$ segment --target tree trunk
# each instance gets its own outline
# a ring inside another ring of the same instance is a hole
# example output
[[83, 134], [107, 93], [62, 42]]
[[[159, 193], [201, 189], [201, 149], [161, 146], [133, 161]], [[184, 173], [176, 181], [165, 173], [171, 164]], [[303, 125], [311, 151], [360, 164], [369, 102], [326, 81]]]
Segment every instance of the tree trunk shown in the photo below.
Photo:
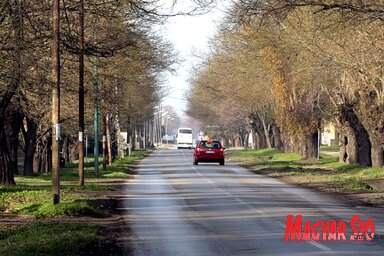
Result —
[[[376, 167], [380, 168], [383, 167], [384, 163], [384, 155], [383, 151], [384, 143], [384, 123], [382, 119], [380, 120], [382, 121], [372, 118], [375, 122], [370, 123], [365, 119], [366, 123], [366, 127], [368, 127], [368, 132], [370, 140], [371, 146], [371, 153], [372, 167]], [[376, 114], [382, 117], [383, 117], [384, 114], [380, 114], [378, 113]]]
[[13, 177], [12, 165], [8, 150], [7, 145], [6, 137], [4, 129], [3, 120], [4, 119], [0, 118], [0, 185], [15, 185], [14, 176]]
[[50, 140], [46, 142], [46, 146], [45, 144], [42, 152], [41, 163], [41, 168], [40, 172], [47, 173], [49, 173], [52, 169], [52, 159], [51, 140], [53, 139], [50, 139]]
[[49, 133], [46, 137], [41, 139], [37, 144], [34, 156], [34, 172], [37, 173], [48, 173], [52, 168], [52, 161], [51, 163], [52, 154], [51, 149], [52, 135], [49, 131]]
[[147, 132], [146, 122], [144, 122], [143, 126], [142, 124], [141, 139], [141, 149], [146, 149], [146, 130]]
[[106, 135], [106, 125], [107, 127], [106, 120], [106, 116], [104, 113], [102, 117], [103, 125], [103, 129], [102, 146], [103, 166], [103, 171], [106, 171], [107, 161], [107, 156], [106, 151], [107, 153], [107, 149], [106, 142], [107, 144]]
[[347, 159], [349, 163], [354, 164], [358, 164], [361, 166], [372, 166], [371, 155], [371, 145], [369, 136], [367, 131], [360, 121], [355, 113], [351, 107], [346, 106], [341, 110], [339, 119], [344, 127], [350, 127], [346, 129], [348, 136], [348, 145], [346, 146], [348, 157]]
[[63, 140], [61, 147], [62, 147], [61, 152], [61, 157], [63, 157], [67, 163], [70, 162], [70, 152], [69, 148], [70, 144], [70, 140], [69, 136], [65, 135], [66, 136], [62, 135], [62, 142]]
[[268, 148], [272, 148], [272, 144], [271, 143], [269, 130], [268, 126], [270, 125], [267, 125], [264, 119], [260, 118], [262, 125], [263, 129], [266, 142], [266, 147]]
[[143, 149], [146, 149], [148, 145], [149, 138], [148, 134], [149, 128], [149, 123], [147, 120], [144, 125], [144, 134]]
[[358, 160], [358, 164], [361, 166], [367, 167], [372, 166], [371, 151], [371, 145], [370, 140], [368, 134], [365, 129], [356, 135], [358, 136], [357, 140]]
[[312, 135], [305, 139], [304, 146], [305, 149], [302, 155], [305, 159], [309, 159], [313, 160], [318, 158], [318, 132], [313, 132]]
[[133, 147], [133, 137], [131, 132], [129, 132], [128, 135], [128, 140], [127, 140], [129, 145], [128, 148], [128, 156], [131, 156], [132, 151]]
[[258, 149], [266, 148], [266, 142], [265, 135], [262, 130], [260, 126], [254, 126], [255, 136], [255, 148]]
[[23, 135], [25, 143], [25, 148], [24, 167], [23, 174], [26, 176], [32, 176], [34, 173], [34, 155], [36, 148], [36, 143], [37, 129], [38, 127], [35, 121], [31, 119], [27, 118], [26, 119], [26, 126], [27, 130], [23, 130]]
[[357, 159], [358, 158], [357, 149], [356, 137], [352, 128], [351, 127], [344, 124], [340, 129], [340, 149], [339, 162], [344, 162], [352, 164], [358, 164]]
[[[136, 145], [137, 147], [136, 140], [136, 128], [135, 124], [132, 128], [130, 144], [131, 144], [132, 150], [136, 150]], [[162, 140], [161, 135], [161, 126], [159, 126], [160, 128], [158, 135], [158, 142], [159, 144], [157, 145], [160, 145]]]
[[346, 147], [347, 157], [346, 159], [349, 164], [358, 164], [358, 159], [357, 142], [354, 134], [351, 135], [346, 138], [348, 138]]
[[344, 136], [344, 132], [340, 132], [339, 137], [340, 137], [339, 140], [340, 149], [339, 156], [339, 162], [341, 163], [346, 162], [348, 156], [346, 146], [347, 146], [348, 138], [345, 134]]
[[117, 129], [116, 134], [117, 132], [117, 137], [118, 153], [118, 157], [120, 158], [124, 158], [124, 152], [123, 137], [121, 135], [121, 130], [119, 120], [117, 120], [116, 123]]
[[241, 147], [244, 147], [245, 146], [246, 134], [248, 133], [241, 131], [243, 132], [240, 132]]
[[260, 149], [261, 142], [260, 141], [260, 136], [258, 132], [256, 130], [254, 133], [254, 149]]
[[45, 167], [43, 171], [46, 173], [49, 173], [52, 169], [52, 164], [53, 166], [52, 159], [52, 153], [53, 155], [52, 148], [52, 139], [53, 135], [52, 134], [49, 140], [48, 140], [45, 148], [44, 149], [44, 154], [43, 152], [44, 158], [44, 165]]
[[14, 185], [15, 183], [13, 173], [12, 163], [8, 148], [7, 141], [7, 136], [5, 132], [5, 127], [4, 125], [5, 121], [4, 117], [5, 117], [6, 110], [10, 103], [15, 91], [18, 86], [15, 86], [14, 89], [7, 90], [4, 94], [0, 101], [0, 185]]
[[15, 184], [11, 159], [8, 150], [5, 129], [5, 122], [4, 117], [7, 109], [15, 93], [21, 84], [23, 72], [22, 59], [22, 52], [24, 41], [23, 22], [22, 3], [18, 1], [12, 1], [14, 2], [7, 3], [9, 8], [3, 9], [2, 15], [7, 19], [9, 15], [13, 32], [10, 38], [12, 46], [12, 53], [13, 59], [6, 64], [10, 67], [13, 67], [11, 80], [4, 90], [0, 92], [0, 185], [13, 185]]
[[372, 159], [372, 167], [376, 167], [380, 168], [384, 166], [384, 154], [383, 145], [378, 139], [376, 140], [373, 136], [372, 143], [372, 153], [371, 151]]
[[273, 124], [272, 125], [272, 133], [273, 143], [273, 147], [278, 149], [283, 150], [284, 147], [283, 142], [281, 136], [280, 130], [275, 123]]
[[19, 107], [15, 103], [11, 103], [8, 107], [5, 116], [5, 121], [4, 125], [8, 148], [10, 155], [11, 163], [11, 167], [14, 174], [18, 174], [18, 159], [19, 137], [19, 132], [21, 127], [22, 121], [22, 115], [19, 110]]
[[245, 139], [244, 148], [249, 148], [249, 134], [251, 133], [247, 133], [245, 136]]
[[41, 170], [41, 164], [42, 152], [42, 148], [40, 143], [36, 143], [35, 154], [34, 152], [33, 161], [33, 173], [36, 174], [40, 172]]
[[266, 134], [265, 134], [261, 118], [259, 116], [255, 115], [253, 118], [252, 126], [253, 130], [255, 133], [256, 140], [255, 141], [256, 146], [254, 147], [257, 149], [266, 148], [267, 146], [267, 141]]
[[69, 156], [69, 160], [67, 161], [71, 163], [74, 162], [74, 160], [78, 160], [79, 158], [78, 143], [77, 145], [76, 141], [72, 141], [74, 142], [72, 143], [69, 142], [67, 149], [68, 152], [67, 153]]
[[291, 139], [287, 134], [283, 132], [282, 135], [283, 146], [283, 150], [285, 153], [289, 152], [293, 152], [293, 149]]
[[[140, 129], [138, 128], [141, 128], [137, 125], [135, 125], [134, 132], [135, 130], [134, 141], [135, 147], [133, 148], [138, 149], [140, 149], [140, 142], [139, 140], [140, 136], [140, 132], [139, 134]], [[161, 143], [162, 141], [162, 137], [164, 136], [161, 136]]]

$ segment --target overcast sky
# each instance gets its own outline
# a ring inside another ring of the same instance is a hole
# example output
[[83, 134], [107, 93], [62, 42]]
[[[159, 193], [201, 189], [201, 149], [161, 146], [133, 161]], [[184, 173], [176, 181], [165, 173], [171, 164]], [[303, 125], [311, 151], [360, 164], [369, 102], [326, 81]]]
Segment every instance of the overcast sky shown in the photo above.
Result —
[[179, 16], [170, 18], [168, 23], [163, 29], [163, 34], [165, 38], [174, 44], [175, 50], [179, 53], [179, 57], [183, 60], [177, 67], [177, 74], [168, 76], [166, 84], [170, 89], [170, 95], [164, 99], [163, 104], [173, 106], [181, 118], [186, 108], [186, 103], [184, 97], [185, 92], [189, 89], [188, 79], [190, 78], [190, 71], [193, 64], [197, 64], [199, 60], [195, 56], [196, 53], [200, 54], [201, 53], [207, 52], [209, 38], [213, 37], [216, 32], [216, 29], [224, 15], [222, 6], [219, 7], [207, 14], [195, 16]]

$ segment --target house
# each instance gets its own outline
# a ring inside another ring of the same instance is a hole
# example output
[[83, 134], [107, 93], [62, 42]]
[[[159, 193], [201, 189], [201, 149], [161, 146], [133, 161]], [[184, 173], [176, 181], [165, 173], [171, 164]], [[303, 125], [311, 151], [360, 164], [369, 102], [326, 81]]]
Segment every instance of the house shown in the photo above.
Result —
[[339, 138], [338, 140], [339, 135], [334, 124], [333, 123], [329, 123], [325, 125], [324, 124], [323, 130], [321, 134], [321, 143], [322, 145], [333, 146], [337, 146], [339, 142]]

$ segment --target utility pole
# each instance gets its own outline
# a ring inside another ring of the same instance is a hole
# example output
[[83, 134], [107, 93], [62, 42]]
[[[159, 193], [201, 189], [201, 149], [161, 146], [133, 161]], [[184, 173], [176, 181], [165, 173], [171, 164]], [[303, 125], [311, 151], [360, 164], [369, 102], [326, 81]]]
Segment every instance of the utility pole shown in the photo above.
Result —
[[79, 24], [80, 22], [79, 30], [79, 89], [78, 93], [79, 99], [79, 136], [78, 140], [79, 160], [79, 183], [82, 187], [84, 184], [84, 127], [84, 47], [85, 49], [84, 42], [84, 0], [80, 0], [79, 5], [80, 3], [79, 10]]
[[155, 112], [153, 114], [153, 118], [152, 135], [153, 139], [152, 142], [153, 146], [157, 145], [157, 120], [156, 118], [158, 114], [159, 110], [159, 106], [155, 106], [154, 109]]
[[159, 105], [159, 109], [161, 109], [157, 112], [159, 113], [158, 116], [158, 143], [161, 144], [162, 140], [161, 133], [162, 135], [162, 115], [163, 111], [161, 103]]
[[98, 73], [97, 58], [95, 58], [94, 69], [94, 76], [93, 80], [94, 90], [94, 160], [95, 176], [98, 177], [99, 175], [99, 169], [98, 171], [99, 163], [98, 159], [99, 157], [99, 141], [98, 137], [99, 131], [99, 122], [98, 118], [99, 114], [98, 107]]
[[[98, 137], [99, 133], [99, 112], [98, 95], [99, 91], [98, 70], [98, 61], [97, 57], [94, 58], [93, 69], [93, 75], [94, 97], [94, 171], [95, 177], [99, 177], [99, 141]], [[96, 29], [94, 26], [93, 31], [93, 37], [96, 45], [97, 42], [96, 39], [97, 36]]]
[[109, 166], [112, 162], [112, 145], [110, 129], [110, 114], [107, 114], [106, 117], [106, 131], [107, 149], [107, 162]]
[[60, 154], [59, 150], [60, 146], [60, 83], [60, 55], [59, 51], [60, 29], [60, 0], [53, 0], [52, 14], [53, 26], [53, 43], [52, 52], [53, 56], [52, 61], [52, 184], [53, 200], [53, 204], [57, 204], [60, 203]]
[[155, 113], [153, 119], [153, 127], [152, 131], [153, 143], [152, 143], [154, 147], [156, 144], [156, 136], [157, 138], [156, 133], [157, 135], [156, 126], [157, 126], [156, 123], [156, 117], [157, 113]]

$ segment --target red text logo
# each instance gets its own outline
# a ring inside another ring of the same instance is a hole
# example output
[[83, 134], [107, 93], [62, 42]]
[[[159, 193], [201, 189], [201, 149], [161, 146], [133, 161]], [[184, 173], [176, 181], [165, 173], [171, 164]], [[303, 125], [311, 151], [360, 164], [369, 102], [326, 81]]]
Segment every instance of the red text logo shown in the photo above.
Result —
[[302, 215], [292, 216], [294, 215], [288, 215], [286, 221], [286, 225], [284, 237], [285, 242], [286, 241], [345, 241], [348, 239], [351, 241], [360, 241], [367, 240], [369, 241], [373, 239], [375, 231], [374, 223], [372, 218], [370, 218], [366, 221], [360, 219], [359, 215], [354, 215], [349, 222], [350, 227], [352, 231], [350, 236], [347, 235], [347, 222], [340, 220], [318, 220], [314, 222], [308, 221], [310, 220], [303, 221]]

